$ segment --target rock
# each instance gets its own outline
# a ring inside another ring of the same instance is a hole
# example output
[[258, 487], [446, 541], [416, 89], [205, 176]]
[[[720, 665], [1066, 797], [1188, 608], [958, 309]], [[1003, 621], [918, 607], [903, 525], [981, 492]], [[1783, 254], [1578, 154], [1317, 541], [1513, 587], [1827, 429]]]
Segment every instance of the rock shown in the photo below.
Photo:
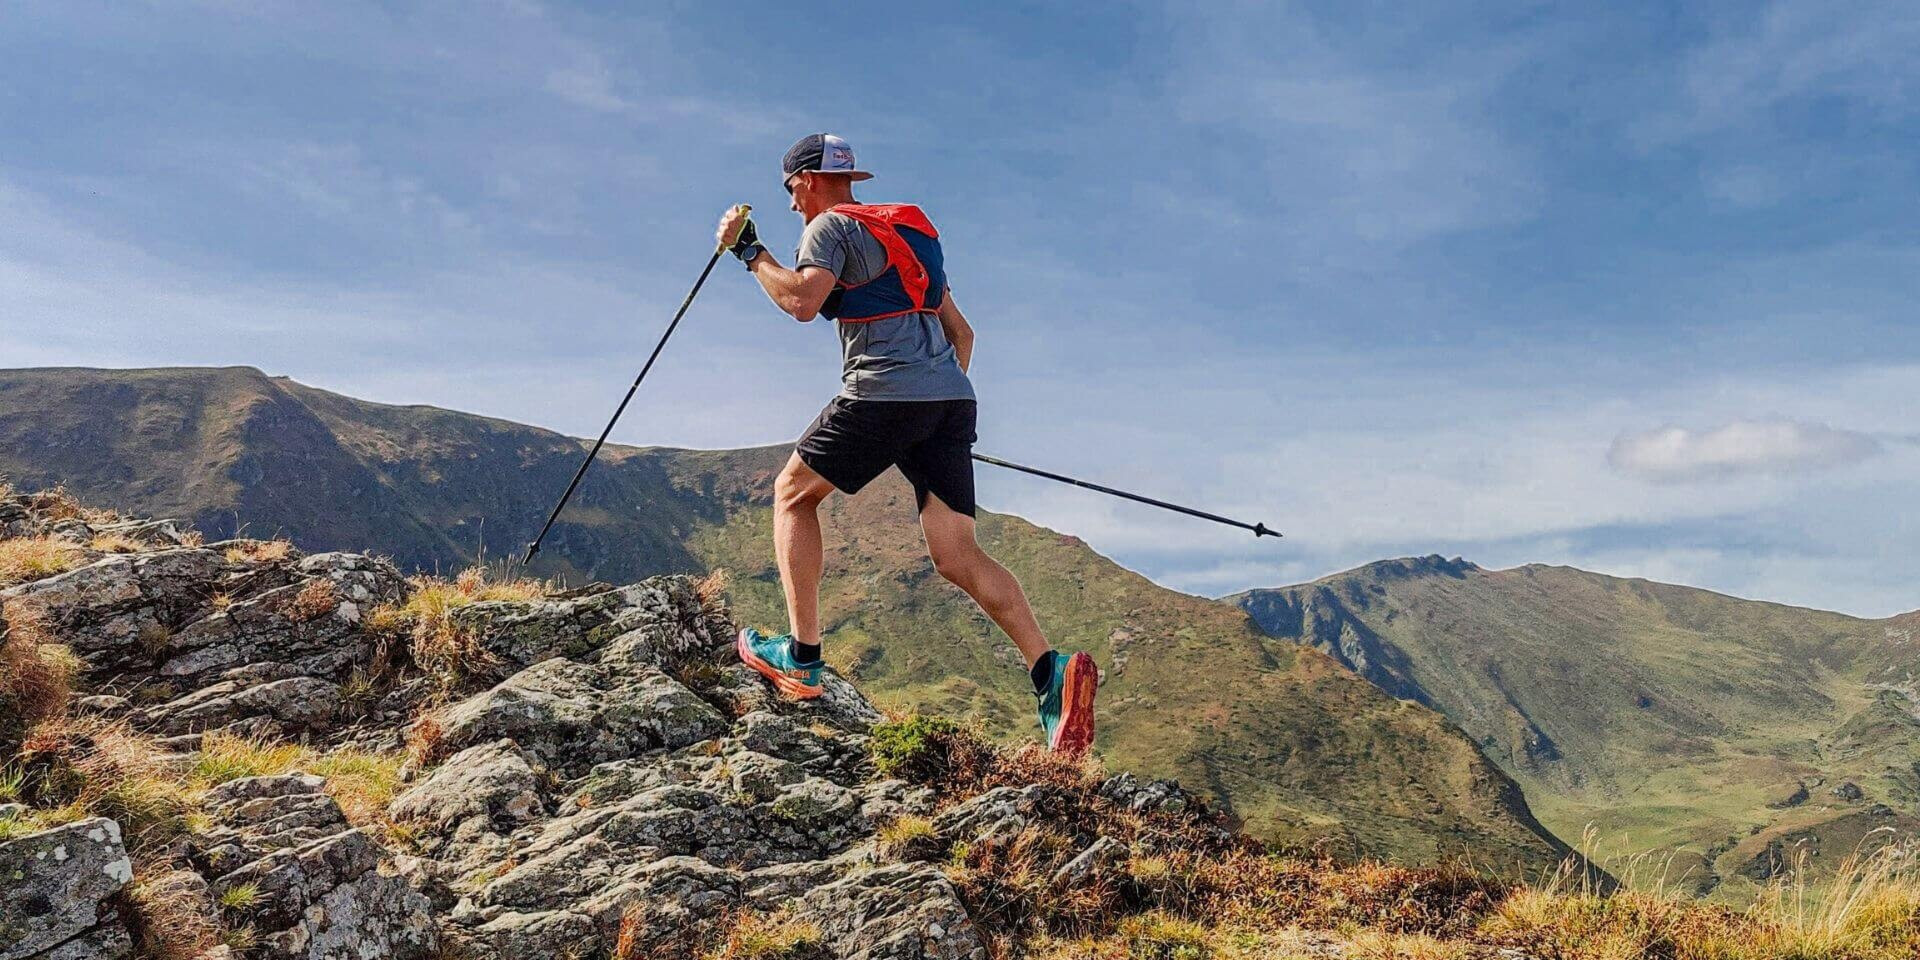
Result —
[[462, 750], [392, 802], [388, 814], [396, 821], [415, 822], [430, 828], [434, 835], [460, 841], [482, 832], [507, 832], [546, 813], [540, 789], [539, 761], [516, 747], [512, 741], [503, 739]]
[[[0, 844], [0, 960], [20, 960], [64, 947], [69, 957], [122, 955], [131, 947], [110, 899], [132, 880], [132, 866], [122, 842], [119, 826], [112, 820], [95, 817], [27, 835]], [[85, 946], [93, 952], [79, 952]]]
[[1135, 812], [1178, 813], [1192, 805], [1192, 797], [1175, 782], [1168, 780], [1156, 780], [1142, 781], [1129, 773], [1123, 773], [1106, 780], [1099, 789], [1099, 796], [1120, 807]]
[[819, 926], [831, 955], [846, 960], [986, 960], [988, 953], [952, 886], [937, 868], [924, 864], [895, 864], [857, 873], [843, 879], [812, 889], [799, 899], [801, 916]]
[[261, 935], [253, 955], [288, 960], [347, 960], [351, 958], [425, 958], [438, 948], [438, 935], [427, 898], [399, 877], [382, 871], [385, 849], [368, 834], [351, 828], [333, 800], [321, 792], [324, 779], [298, 773], [234, 780], [208, 791], [209, 810], [217, 824], [196, 841], [203, 847], [195, 859], [211, 877], [216, 895], [247, 886], [255, 891], [248, 903], [227, 907], [230, 921], [253, 926]]
[[1107, 874], [1126, 860], [1128, 853], [1127, 847], [1111, 837], [1101, 837], [1057, 870], [1051, 879], [1055, 888], [1067, 888], [1088, 884], [1098, 877]]
[[354, 667], [370, 663], [379, 641], [361, 630], [362, 611], [402, 598], [406, 582], [389, 562], [351, 554], [323, 553], [304, 557], [295, 566], [296, 579], [230, 605], [184, 627], [163, 645], [167, 658], [158, 672], [169, 677], [195, 678], [261, 661], [287, 664], [299, 675], [342, 681]]
[[684, 686], [654, 669], [637, 676], [612, 677], [598, 666], [555, 657], [520, 672], [495, 687], [450, 709], [442, 720], [444, 747], [455, 750], [505, 737], [553, 768], [575, 775], [600, 762], [630, 757], [654, 749], [674, 749], [721, 734], [728, 726], [726, 719]]
[[1797, 806], [1807, 801], [1810, 795], [1807, 785], [1801, 781], [1794, 781], [1790, 787], [1778, 788], [1766, 804], [1769, 808], [1778, 809], [1783, 809]]
[[9, 620], [32, 620], [53, 631], [85, 661], [89, 674], [102, 679], [151, 668], [156, 652], [163, 650], [174, 632], [207, 613], [222, 562], [220, 556], [208, 550], [185, 548], [148, 553], [112, 555], [62, 574], [0, 590], [0, 601]]
[[1864, 798], [1864, 792], [1858, 785], [1851, 781], [1845, 781], [1830, 790], [1832, 796], [1843, 801], [1855, 801]]
[[479, 646], [508, 673], [557, 656], [579, 661], [603, 659], [609, 667], [632, 672], [644, 667], [670, 668], [712, 648], [718, 642], [706, 625], [704, 614], [688, 577], [657, 579], [575, 598], [525, 602], [485, 602], [459, 608], [450, 615], [455, 627], [478, 638]]

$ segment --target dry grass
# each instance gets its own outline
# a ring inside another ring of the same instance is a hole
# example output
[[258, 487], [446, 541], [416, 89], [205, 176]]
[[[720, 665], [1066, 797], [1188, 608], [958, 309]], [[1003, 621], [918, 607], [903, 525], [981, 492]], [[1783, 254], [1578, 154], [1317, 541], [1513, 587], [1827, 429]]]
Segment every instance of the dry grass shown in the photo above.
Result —
[[730, 572], [724, 568], [715, 568], [695, 584], [695, 594], [701, 605], [704, 613], [711, 617], [725, 618], [726, 614], [726, 597], [731, 577]]
[[921, 816], [904, 815], [884, 823], [875, 833], [876, 850], [883, 856], [892, 859], [905, 859], [920, 855], [933, 853], [932, 847], [938, 840], [931, 820]]
[[297, 622], [309, 622], [329, 615], [339, 608], [341, 599], [335, 586], [330, 579], [316, 578], [307, 582], [286, 605], [284, 611], [289, 618]]
[[89, 553], [81, 547], [65, 540], [44, 536], [40, 537], [22, 537], [0, 540], [0, 588], [52, 576], [73, 569], [86, 561]]
[[439, 711], [427, 710], [419, 714], [407, 731], [406, 738], [408, 760], [413, 766], [422, 768], [434, 765], [445, 759], [444, 735], [445, 730]]
[[195, 782], [208, 787], [243, 777], [275, 775], [301, 771], [326, 778], [326, 792], [333, 797], [349, 820], [357, 825], [378, 825], [400, 784], [400, 775], [406, 756], [398, 752], [381, 752], [344, 748], [322, 752], [303, 745], [272, 742], [215, 732], [204, 737], [191, 774]]
[[107, 554], [124, 554], [144, 552], [152, 549], [149, 544], [120, 533], [106, 533], [93, 536], [88, 545], [91, 550]]
[[5, 633], [0, 633], [0, 756], [10, 756], [31, 729], [44, 721], [64, 715], [71, 696], [71, 684], [81, 664], [66, 647], [49, 642], [37, 616], [30, 611], [14, 607], [6, 611], [9, 618]]
[[56, 522], [72, 519], [79, 519], [92, 521], [117, 519], [110, 511], [91, 510], [81, 505], [78, 500], [66, 492], [64, 486], [51, 489], [25, 494], [23, 498], [28, 509], [47, 522]]
[[738, 915], [727, 932], [724, 943], [703, 955], [704, 960], [825, 960], [819, 929], [811, 923], [797, 918], [787, 911], [765, 914], [748, 911]]
[[174, 869], [151, 875], [137, 874], [128, 892], [128, 921], [140, 956], [149, 960], [193, 960], [221, 943], [227, 931], [220, 921], [214, 904], [208, 900], [204, 884], [192, 870]]
[[479, 646], [477, 639], [454, 623], [453, 612], [476, 603], [496, 601], [533, 601], [548, 595], [553, 588], [547, 582], [528, 579], [490, 581], [482, 568], [471, 568], [452, 580], [428, 576], [410, 578], [410, 595], [401, 603], [377, 607], [368, 614], [367, 624], [370, 630], [406, 638], [412, 663], [449, 685], [468, 675], [484, 672], [494, 664], [491, 657]]
[[265, 540], [243, 540], [228, 546], [222, 555], [228, 564], [259, 564], [282, 561], [290, 556], [292, 549], [291, 542], [283, 539]]

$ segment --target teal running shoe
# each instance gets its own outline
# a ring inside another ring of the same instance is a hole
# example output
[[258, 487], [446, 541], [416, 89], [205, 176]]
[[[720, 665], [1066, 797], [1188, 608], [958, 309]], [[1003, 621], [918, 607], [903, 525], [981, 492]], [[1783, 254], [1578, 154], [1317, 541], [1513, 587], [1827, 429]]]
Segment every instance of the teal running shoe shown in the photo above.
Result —
[[1051, 682], [1046, 692], [1040, 695], [1038, 707], [1039, 719], [1050, 750], [1075, 755], [1084, 754], [1094, 740], [1094, 701], [1098, 685], [1098, 669], [1090, 655], [1084, 652], [1076, 652], [1070, 656], [1057, 652], [1049, 652], [1055, 659]]
[[792, 651], [794, 638], [790, 634], [768, 637], [751, 628], [744, 628], [737, 636], [736, 649], [742, 661], [772, 681], [778, 689], [800, 699], [816, 698], [824, 693], [822, 678], [824, 663], [817, 661], [807, 665], [794, 659]]

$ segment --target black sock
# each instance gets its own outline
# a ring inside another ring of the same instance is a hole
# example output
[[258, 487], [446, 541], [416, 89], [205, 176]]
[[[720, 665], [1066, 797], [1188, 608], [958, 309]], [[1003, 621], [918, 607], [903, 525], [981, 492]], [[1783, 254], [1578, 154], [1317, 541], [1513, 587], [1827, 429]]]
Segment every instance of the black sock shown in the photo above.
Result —
[[796, 661], [801, 664], [811, 664], [821, 660], [822, 650], [820, 644], [804, 644], [795, 640], [792, 645], [792, 653]]
[[1055, 655], [1051, 649], [1036, 660], [1030, 671], [1030, 677], [1037, 695], [1044, 695], [1049, 688], [1053, 677], [1055, 662]]

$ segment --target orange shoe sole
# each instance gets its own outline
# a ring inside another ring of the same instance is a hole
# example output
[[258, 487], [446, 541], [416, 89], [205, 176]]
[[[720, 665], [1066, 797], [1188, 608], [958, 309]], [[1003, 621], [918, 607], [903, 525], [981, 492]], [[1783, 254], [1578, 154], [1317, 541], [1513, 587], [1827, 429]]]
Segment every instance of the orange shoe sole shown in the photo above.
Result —
[[736, 637], [736, 650], [741, 660], [771, 681], [777, 689], [799, 699], [811, 699], [819, 697], [824, 693], [824, 687], [808, 685], [789, 676], [752, 652], [746, 641], [746, 630], [743, 629]]
[[1054, 732], [1050, 746], [1053, 751], [1075, 755], [1084, 754], [1092, 744], [1095, 732], [1094, 705], [1098, 684], [1098, 669], [1091, 656], [1084, 652], [1077, 652], [1068, 659], [1062, 693], [1062, 717]]

